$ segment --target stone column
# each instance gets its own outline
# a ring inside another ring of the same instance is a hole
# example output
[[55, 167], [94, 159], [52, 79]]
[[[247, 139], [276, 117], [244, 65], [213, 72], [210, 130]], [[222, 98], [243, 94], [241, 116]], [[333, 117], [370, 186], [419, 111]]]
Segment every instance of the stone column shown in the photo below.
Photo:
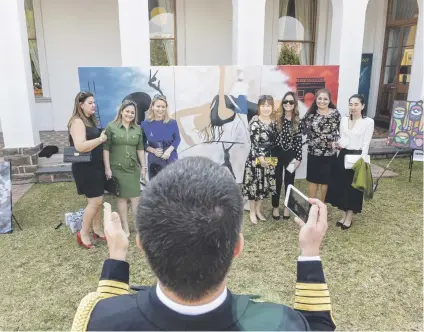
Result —
[[121, 49], [122, 66], [146, 67], [150, 66], [150, 40], [149, 23], [148, 0], [118, 0]]
[[352, 95], [358, 92], [364, 32], [367, 6], [369, 0], [332, 0], [333, 8], [331, 38], [329, 61], [329, 65], [339, 65], [339, 71], [338, 108], [341, 114], [348, 115], [348, 98]]
[[424, 99], [424, 0], [418, 0], [419, 12], [416, 37], [414, 48], [413, 64], [411, 70], [411, 79], [408, 94], [408, 100], [415, 101]]
[[233, 26], [232, 61], [233, 65], [263, 65], [264, 57], [264, 40], [265, 18], [265, 6], [266, 0], [232, 0], [233, 6]]
[[42, 147], [34, 119], [35, 105], [29, 50], [24, 4], [24, 0], [0, 0], [0, 7], [0, 54], [0, 97], [1, 103], [0, 114], [5, 147], [2, 151], [5, 161], [12, 161], [12, 174], [22, 174], [32, 176], [38, 166], [38, 153]]

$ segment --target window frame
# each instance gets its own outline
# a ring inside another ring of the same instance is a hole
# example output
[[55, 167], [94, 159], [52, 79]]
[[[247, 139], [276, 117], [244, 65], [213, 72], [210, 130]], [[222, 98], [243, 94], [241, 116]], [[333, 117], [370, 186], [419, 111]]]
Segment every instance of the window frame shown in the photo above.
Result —
[[[313, 4], [313, 15], [312, 28], [313, 26], [312, 33], [312, 40], [286, 40], [278, 39], [277, 37], [277, 50], [273, 51], [277, 54], [276, 58], [278, 64], [278, 56], [279, 58], [278, 49], [278, 45], [281, 43], [292, 43], [309, 44], [313, 46], [310, 49], [310, 55], [311, 63], [307, 65], [314, 65], [315, 63], [315, 57], [316, 37], [317, 27], [318, 5], [318, 0], [310, 0]], [[281, 19], [280, 18], [279, 8], [280, 2], [283, 0], [279, 0], [278, 3], [277, 20]]]
[[[51, 102], [50, 93], [49, 80], [46, 54], [44, 34], [44, 30], [42, 12], [41, 0], [31, 0], [33, 9], [35, 29], [35, 38], [37, 46], [38, 57], [40, 69], [40, 77], [42, 85], [42, 95], [37, 95], [36, 96], [34, 92], [35, 101], [40, 103], [47, 102]], [[27, 37], [28, 41], [35, 39]], [[26, 16], [24, 16], [25, 23], [26, 25]], [[28, 54], [28, 55], [30, 59], [30, 54]]]
[[[151, 38], [150, 35], [150, 30], [149, 33], [149, 43], [153, 40], [172, 40], [174, 43], [174, 58], [175, 66], [179, 65], [178, 64], [177, 47], [177, 11], [176, 0], [172, 0], [174, 12], [173, 14], [174, 16], [174, 29], [173, 33], [174, 37], [172, 38], [168, 37], [162, 38], [156, 38], [158, 37]], [[151, 62], [151, 57], [150, 60]]]

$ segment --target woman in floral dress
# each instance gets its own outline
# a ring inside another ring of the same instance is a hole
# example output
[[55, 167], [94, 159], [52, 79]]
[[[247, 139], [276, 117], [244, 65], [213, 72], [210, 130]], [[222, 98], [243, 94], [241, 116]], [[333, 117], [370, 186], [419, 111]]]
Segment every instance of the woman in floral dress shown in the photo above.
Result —
[[337, 141], [339, 137], [339, 128], [341, 117], [338, 111], [332, 101], [330, 92], [326, 89], [319, 89], [316, 94], [315, 100], [302, 120], [304, 130], [307, 135], [308, 145], [307, 168], [308, 196], [312, 198], [316, 197], [319, 184], [321, 187], [321, 193], [320, 197], [323, 202], [325, 199], [329, 182], [332, 175], [332, 168], [337, 157], [335, 148], [333, 150], [333, 143]]
[[250, 123], [250, 134], [251, 146], [249, 154], [245, 164], [242, 193], [248, 198], [250, 205], [250, 219], [252, 223], [257, 224], [257, 218], [264, 221], [266, 220], [261, 211], [263, 200], [264, 199], [275, 193], [276, 186], [275, 175], [275, 167], [264, 158], [271, 157], [271, 149], [276, 145], [276, 141], [278, 136], [276, 122], [276, 112], [274, 109], [274, 101], [272, 96], [261, 96], [258, 102], [258, 116], [253, 117]]

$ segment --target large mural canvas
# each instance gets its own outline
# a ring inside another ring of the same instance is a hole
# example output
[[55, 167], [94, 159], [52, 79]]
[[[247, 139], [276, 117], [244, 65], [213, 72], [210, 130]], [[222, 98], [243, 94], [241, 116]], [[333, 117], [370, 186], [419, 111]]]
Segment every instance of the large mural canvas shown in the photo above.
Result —
[[[242, 181], [245, 161], [250, 147], [249, 130], [248, 122], [257, 113], [257, 102], [261, 94], [269, 94], [275, 98], [277, 108], [281, 103], [281, 99], [287, 91], [296, 91], [300, 101], [300, 115], [303, 116], [313, 101], [316, 90], [325, 87], [332, 93], [333, 101], [337, 103], [338, 77], [338, 66], [183, 66], [142, 68], [124, 67], [79, 67], [79, 76], [81, 90], [94, 92], [97, 104], [97, 116], [101, 127], [104, 128], [115, 116], [120, 103], [125, 99], [133, 99], [138, 105], [138, 123], [144, 120], [146, 112], [154, 95], [158, 94], [165, 95], [169, 104], [168, 111], [171, 117], [177, 121], [181, 136], [181, 143], [178, 149], [179, 158], [190, 156], [205, 156], [229, 168], [238, 182]], [[297, 178], [305, 177], [306, 163], [303, 163], [297, 173]], [[306, 147], [304, 147], [304, 156], [306, 162]]]
[[401, 148], [410, 148], [416, 150], [423, 150], [423, 128], [424, 124], [423, 105], [423, 101], [394, 101], [392, 114], [392, 118], [390, 123], [388, 141], [388, 145], [389, 145]]
[[11, 171], [11, 167], [10, 162], [0, 162], [0, 234], [8, 233], [12, 231], [12, 192]]

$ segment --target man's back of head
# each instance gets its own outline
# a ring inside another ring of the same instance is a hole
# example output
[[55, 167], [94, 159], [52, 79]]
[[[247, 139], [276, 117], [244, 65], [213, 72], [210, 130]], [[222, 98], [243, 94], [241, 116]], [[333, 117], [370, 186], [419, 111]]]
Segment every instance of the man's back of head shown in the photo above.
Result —
[[243, 200], [238, 186], [230, 172], [225, 168], [206, 158], [200, 157], [189, 157], [178, 161], [166, 167], [151, 181], [141, 195], [136, 221], [136, 228], [150, 265], [162, 285], [171, 291], [180, 298], [189, 301], [198, 300], [214, 291], [221, 285], [227, 274], [232, 261], [234, 250], [239, 239], [243, 216]]

